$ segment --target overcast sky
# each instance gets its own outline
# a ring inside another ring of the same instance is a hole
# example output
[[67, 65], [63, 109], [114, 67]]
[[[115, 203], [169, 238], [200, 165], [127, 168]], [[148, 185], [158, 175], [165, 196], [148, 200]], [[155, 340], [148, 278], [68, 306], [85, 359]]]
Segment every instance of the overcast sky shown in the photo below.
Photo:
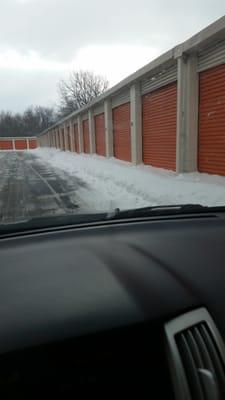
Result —
[[21, 111], [30, 104], [53, 105], [57, 102], [57, 84], [60, 79], [67, 77], [70, 70], [87, 69], [102, 74], [110, 80], [110, 85], [114, 84], [178, 43], [188, 38], [215, 20], [225, 14], [225, 0], [111, 0], [0, 0], [0, 24], [1, 28], [0, 47], [0, 110]]

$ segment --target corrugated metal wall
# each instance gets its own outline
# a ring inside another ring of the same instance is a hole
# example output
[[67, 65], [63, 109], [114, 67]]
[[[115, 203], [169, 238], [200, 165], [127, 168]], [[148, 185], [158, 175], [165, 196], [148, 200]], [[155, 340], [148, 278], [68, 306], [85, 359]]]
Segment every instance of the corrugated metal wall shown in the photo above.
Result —
[[102, 103], [96, 106], [95, 107], [93, 111], [93, 114], [96, 115], [103, 113], [104, 113], [104, 104]]
[[131, 137], [130, 114], [130, 103], [127, 103], [113, 109], [113, 136], [114, 152], [114, 156], [119, 159], [126, 161], [131, 161]]
[[150, 92], [167, 85], [170, 83], [175, 82], [177, 79], [177, 64], [174, 64], [174, 65], [164, 70], [163, 70], [157, 74], [147, 77], [141, 81], [141, 91], [142, 95]]
[[125, 89], [116, 95], [112, 97], [112, 108], [118, 107], [118, 106], [129, 102], [130, 100], [130, 91], [129, 89]]
[[99, 155], [105, 156], [106, 152], [105, 143], [105, 126], [104, 113], [102, 113], [100, 114], [95, 116], [95, 137], [96, 149], [96, 153]]
[[198, 160], [198, 167], [200, 172], [204, 172], [216, 174], [225, 175], [225, 64], [224, 64], [205, 71], [200, 74], [199, 120], [199, 137]]
[[143, 118], [143, 160], [145, 164], [149, 164], [156, 167], [164, 168], [174, 170], [176, 169], [176, 125], [177, 103], [177, 84], [174, 83], [143, 96], [142, 102]]
[[199, 53], [198, 60], [198, 71], [200, 72], [207, 69], [211, 68], [215, 66], [220, 65], [225, 63], [225, 40], [224, 40], [212, 45], [201, 52]]

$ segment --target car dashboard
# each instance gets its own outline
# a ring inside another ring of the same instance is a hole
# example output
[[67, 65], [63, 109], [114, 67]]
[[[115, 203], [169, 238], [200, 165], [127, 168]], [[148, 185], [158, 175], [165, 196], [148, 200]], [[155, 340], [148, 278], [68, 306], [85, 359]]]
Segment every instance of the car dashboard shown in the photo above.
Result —
[[12, 397], [37, 398], [70, 393], [77, 395], [80, 389], [89, 388], [96, 394], [106, 396], [106, 386], [112, 392], [123, 385], [131, 395], [137, 387], [140, 397], [147, 394], [148, 398], [221, 399], [224, 392], [224, 368], [225, 308], [224, 296], [225, 290], [225, 221], [223, 213], [203, 214], [109, 221], [76, 226], [63, 227], [5, 235], [0, 238], [0, 327], [0, 392]]

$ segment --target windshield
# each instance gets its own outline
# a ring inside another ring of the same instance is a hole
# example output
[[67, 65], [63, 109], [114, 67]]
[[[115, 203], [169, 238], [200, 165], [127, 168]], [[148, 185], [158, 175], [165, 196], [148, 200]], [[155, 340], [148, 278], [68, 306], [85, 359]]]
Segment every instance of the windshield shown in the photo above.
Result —
[[[143, 0], [134, 4], [127, 0], [120, 2], [115, 0], [110, 8], [101, 0], [86, 2], [51, 0], [12, 0], [2, 2], [0, 20], [4, 34], [1, 38], [0, 55], [1, 84], [0, 103], [0, 229], [22, 223], [30, 227], [43, 226], [52, 226], [70, 221], [76, 222], [101, 220], [125, 211], [158, 206], [159, 215], [165, 207], [192, 205], [214, 207], [225, 206], [225, 20], [222, 1], [215, 1], [213, 11], [209, 0], [197, 4], [192, 0], [187, 3]], [[188, 208], [179, 208], [180, 213]]]

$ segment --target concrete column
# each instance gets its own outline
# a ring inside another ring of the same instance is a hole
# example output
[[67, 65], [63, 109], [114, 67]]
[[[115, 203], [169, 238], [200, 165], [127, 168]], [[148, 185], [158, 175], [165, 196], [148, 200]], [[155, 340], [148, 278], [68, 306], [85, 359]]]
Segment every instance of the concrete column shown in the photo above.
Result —
[[130, 101], [131, 123], [131, 159], [133, 164], [136, 165], [141, 163], [142, 161], [142, 102], [141, 95], [140, 84], [136, 83], [130, 89]]
[[93, 110], [90, 109], [88, 112], [89, 126], [89, 132], [90, 150], [90, 154], [92, 154], [96, 153], [95, 133], [95, 129], [94, 118]]
[[29, 140], [27, 138], [26, 141], [27, 148], [29, 151]]
[[82, 153], [84, 149], [83, 140], [83, 126], [82, 121], [80, 116], [79, 115], [77, 119], [78, 127], [78, 131], [79, 141], [79, 145], [80, 153]]
[[112, 107], [111, 100], [107, 99], [104, 103], [104, 107], [105, 127], [105, 133], [106, 153], [106, 157], [111, 157], [114, 155], [113, 146], [113, 130], [112, 111]]
[[197, 70], [197, 55], [181, 55], [178, 59], [178, 76], [177, 99], [177, 133], [176, 156], [176, 171], [179, 173], [197, 171], [198, 143], [198, 114], [199, 78]]

